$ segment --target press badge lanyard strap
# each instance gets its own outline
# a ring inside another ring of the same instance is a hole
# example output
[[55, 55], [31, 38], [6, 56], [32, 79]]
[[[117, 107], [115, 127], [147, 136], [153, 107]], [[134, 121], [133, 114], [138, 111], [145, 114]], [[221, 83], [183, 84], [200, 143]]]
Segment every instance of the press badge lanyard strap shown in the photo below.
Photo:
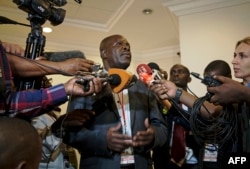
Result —
[[121, 95], [117, 94], [118, 98], [118, 104], [120, 104], [121, 108], [121, 114], [123, 122], [123, 126], [124, 130], [123, 134], [127, 134], [127, 129], [128, 125], [127, 127], [126, 117], [124, 105], [124, 97], [123, 92], [122, 90], [121, 99], [120, 96]]
[[[132, 133], [130, 126], [130, 121], [129, 123], [130, 118], [129, 114], [126, 114], [125, 109], [125, 105], [129, 104], [128, 103], [127, 97], [124, 99], [127, 93], [124, 96], [124, 91], [122, 91], [121, 93], [121, 97], [119, 94], [117, 94], [118, 102], [117, 102], [120, 106], [121, 113], [118, 114], [120, 114], [123, 125], [123, 134], [130, 135], [131, 137]], [[128, 147], [130, 148], [125, 149], [123, 153], [121, 155], [121, 164], [124, 165], [130, 164], [134, 164], [135, 160], [134, 162], [133, 148], [132, 147]], [[127, 113], [129, 113], [128, 111]]]

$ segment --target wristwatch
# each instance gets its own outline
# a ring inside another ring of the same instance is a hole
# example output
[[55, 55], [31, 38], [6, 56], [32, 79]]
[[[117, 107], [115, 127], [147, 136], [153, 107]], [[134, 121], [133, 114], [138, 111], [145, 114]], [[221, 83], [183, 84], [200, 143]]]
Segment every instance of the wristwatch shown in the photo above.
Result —
[[178, 88], [176, 91], [176, 93], [174, 99], [176, 102], [177, 103], [179, 103], [180, 99], [180, 97], [182, 94], [182, 88]]

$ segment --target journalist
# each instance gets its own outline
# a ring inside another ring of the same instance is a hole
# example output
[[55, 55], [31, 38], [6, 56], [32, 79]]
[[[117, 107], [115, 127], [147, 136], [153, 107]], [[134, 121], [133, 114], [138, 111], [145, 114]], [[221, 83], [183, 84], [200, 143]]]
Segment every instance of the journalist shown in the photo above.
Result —
[[[0, 95], [1, 93], [0, 102], [0, 114], [9, 116], [14, 117], [18, 114], [21, 114], [26, 117], [30, 118], [47, 112], [52, 109], [56, 106], [60, 105], [68, 101], [68, 96], [74, 95], [81, 96], [85, 96], [89, 95], [93, 93], [98, 93], [101, 89], [103, 84], [99, 78], [95, 78], [91, 77], [90, 87], [88, 91], [84, 91], [82, 86], [75, 83], [77, 78], [73, 77], [65, 83], [56, 85], [47, 89], [18, 91], [15, 91], [12, 80], [12, 71], [17, 72], [21, 76], [24, 74], [26, 77], [31, 74], [34, 75], [43, 75], [50, 72], [37, 65], [25, 59], [6, 53], [4, 46], [6, 47], [6, 43], [5, 45], [0, 44], [0, 71], [1, 69], [0, 78]], [[10, 47], [8, 50], [11, 51], [16, 51]], [[47, 63], [50, 61], [42, 61]], [[29, 72], [26, 75], [25, 72]], [[49, 62], [52, 64], [54, 62]]]

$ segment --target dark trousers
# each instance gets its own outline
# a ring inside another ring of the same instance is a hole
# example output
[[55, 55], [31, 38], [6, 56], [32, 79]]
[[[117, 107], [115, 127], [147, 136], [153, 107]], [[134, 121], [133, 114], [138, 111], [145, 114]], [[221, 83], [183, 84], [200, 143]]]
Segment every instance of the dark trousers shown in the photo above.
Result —
[[121, 165], [120, 169], [135, 169], [135, 165], [134, 164], [131, 164], [127, 165]]

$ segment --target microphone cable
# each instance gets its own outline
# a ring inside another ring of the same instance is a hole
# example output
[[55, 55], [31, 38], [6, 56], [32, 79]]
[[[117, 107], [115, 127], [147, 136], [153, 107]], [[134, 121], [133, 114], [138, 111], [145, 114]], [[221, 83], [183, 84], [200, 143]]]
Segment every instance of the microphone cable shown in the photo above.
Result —
[[[65, 129], [63, 125], [68, 116], [70, 112], [69, 111], [69, 104], [72, 100], [73, 94], [73, 90], [76, 84], [77, 84], [76, 81], [73, 85], [72, 89], [69, 96], [68, 103], [66, 110], [65, 115], [62, 119], [59, 127], [59, 131], [58, 134], [55, 135], [60, 139], [60, 142], [58, 143], [59, 147], [60, 145], [65, 143], [63, 143], [63, 138], [65, 133]], [[46, 169], [48, 169], [50, 161], [50, 160], [48, 162], [47, 160]], [[52, 151], [52, 152], [56, 150], [58, 147], [55, 147]], [[53, 154], [51, 152], [50, 157], [49, 159], [52, 159], [51, 158]], [[90, 79], [90, 81], [94, 83], [93, 79]], [[95, 91], [95, 85], [93, 85], [94, 89]], [[95, 94], [96, 93], [93, 93], [93, 97]]]
[[[188, 87], [187, 86], [188, 91], [193, 94], [197, 98], [193, 105], [193, 106], [190, 113], [185, 111], [181, 109], [174, 99], [169, 97], [169, 100], [171, 100], [172, 104], [176, 109], [181, 116], [188, 122], [190, 126], [190, 130], [191, 130], [197, 143], [201, 145], [202, 147], [206, 143], [214, 145], [218, 143], [218, 147], [217, 149], [223, 146], [223, 144], [227, 141], [231, 139], [232, 140], [237, 139], [236, 134], [237, 130], [236, 129], [238, 124], [237, 121], [237, 113], [234, 108], [233, 105], [229, 105], [223, 106], [223, 108], [220, 113], [217, 117], [213, 117], [209, 111], [203, 103], [206, 101], [208, 101], [212, 94], [208, 93], [203, 97], [199, 97]], [[202, 117], [200, 111], [202, 105], [209, 115], [210, 113], [210, 119]], [[189, 117], [185, 116], [185, 114], [190, 116]], [[217, 147], [217, 146], [213, 146], [213, 147]], [[210, 151], [214, 151], [214, 148], [213, 150]], [[168, 97], [167, 93], [166, 94]], [[208, 149], [210, 148], [205, 148]]]
[[[236, 134], [237, 118], [237, 114], [234, 109], [233, 105], [229, 105], [223, 106], [223, 108], [220, 113], [217, 117], [213, 117], [209, 111], [207, 109], [203, 103], [206, 101], [208, 101], [211, 96], [211, 94], [210, 93], [206, 93], [206, 95], [197, 99], [194, 103], [192, 109], [190, 116], [190, 128], [194, 135], [195, 140], [201, 145], [204, 146], [205, 143], [210, 144], [217, 144], [219, 149], [226, 142], [230, 139], [234, 139], [234, 134]], [[210, 115], [210, 119], [202, 117], [200, 111], [202, 105]], [[199, 120], [196, 119], [201, 119]]]
[[[62, 120], [61, 125], [60, 123], [59, 133], [59, 137], [60, 141], [58, 145], [61, 146], [59, 145], [64, 144], [63, 141], [63, 136], [65, 132], [64, 129], [63, 124], [67, 117], [68, 117], [69, 113], [69, 107], [68, 105], [70, 104], [68, 104], [66, 109], [65, 116]], [[71, 101], [71, 99], [73, 95], [73, 90], [75, 86], [76, 82], [73, 84], [73, 85], [69, 98], [68, 103], [72, 102]], [[48, 161], [46, 167], [46, 169], [48, 169], [50, 161]], [[50, 160], [52, 156], [52, 152], [50, 155]], [[54, 149], [55, 151], [57, 147], [55, 147]], [[64, 161], [64, 156], [63, 159]]]

